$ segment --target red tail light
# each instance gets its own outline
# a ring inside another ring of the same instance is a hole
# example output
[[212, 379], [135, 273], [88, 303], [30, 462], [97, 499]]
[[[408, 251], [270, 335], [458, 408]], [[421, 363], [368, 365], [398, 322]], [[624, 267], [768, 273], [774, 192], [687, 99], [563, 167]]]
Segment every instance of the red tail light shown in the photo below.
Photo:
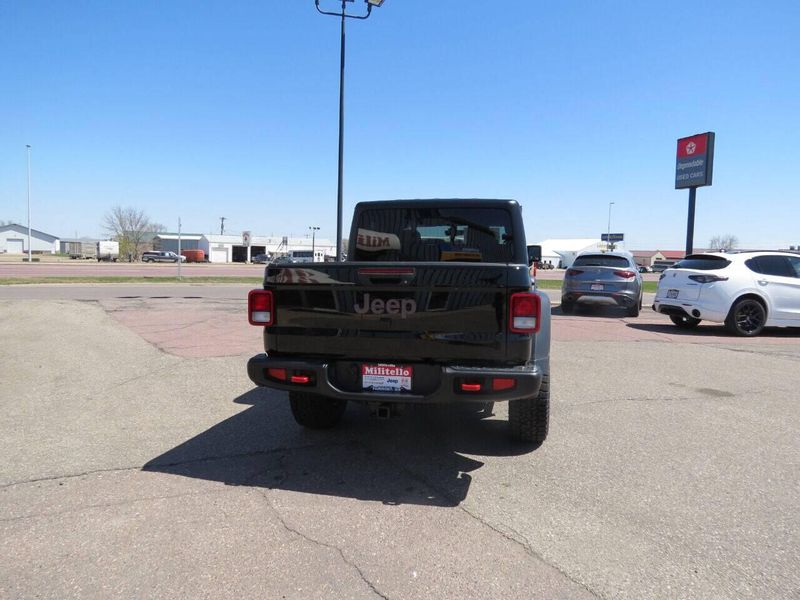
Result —
[[273, 295], [271, 291], [261, 290], [251, 290], [248, 295], [248, 320], [251, 325], [266, 326], [270, 326], [274, 323], [275, 317], [273, 302]]
[[509, 330], [514, 333], [535, 333], [539, 331], [541, 319], [541, 305], [539, 297], [535, 294], [528, 292], [519, 292], [511, 295], [509, 306]]
[[582, 274], [584, 271], [580, 269], [570, 268], [566, 270], [566, 275], [571, 276], [576, 276]]
[[632, 271], [624, 270], [620, 270], [612, 272], [614, 275], [625, 279], [634, 278], [636, 275], [636, 273]]

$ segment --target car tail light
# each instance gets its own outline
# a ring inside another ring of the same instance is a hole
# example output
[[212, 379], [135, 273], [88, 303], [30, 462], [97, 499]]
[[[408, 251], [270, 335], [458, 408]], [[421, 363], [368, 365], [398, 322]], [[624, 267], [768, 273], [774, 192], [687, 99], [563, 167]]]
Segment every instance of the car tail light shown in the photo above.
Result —
[[569, 276], [576, 276], [582, 274], [584, 271], [580, 269], [570, 268], [566, 270], [566, 275]]
[[635, 272], [627, 270], [618, 270], [613, 272], [614, 275], [621, 278], [627, 279], [634, 278], [636, 274]]
[[274, 316], [273, 295], [271, 291], [261, 290], [251, 290], [248, 295], [248, 317], [250, 325], [267, 326], [271, 326], [274, 322]]
[[701, 283], [701, 284], [710, 283], [721, 281], [727, 281], [729, 277], [725, 277], [714, 275], [690, 275], [688, 279]]
[[492, 383], [492, 391], [503, 391], [513, 389], [516, 387], [516, 380], [513, 378], [493, 378]]
[[509, 330], [514, 333], [535, 333], [539, 331], [540, 325], [541, 304], [539, 297], [535, 294], [528, 292], [519, 292], [511, 295], [509, 306]]

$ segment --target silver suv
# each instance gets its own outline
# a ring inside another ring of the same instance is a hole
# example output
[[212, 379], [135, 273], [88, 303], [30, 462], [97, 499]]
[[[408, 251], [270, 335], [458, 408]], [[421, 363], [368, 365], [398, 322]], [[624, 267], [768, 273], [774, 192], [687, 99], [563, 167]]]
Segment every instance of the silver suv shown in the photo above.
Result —
[[641, 275], [632, 255], [627, 252], [587, 252], [579, 255], [564, 275], [561, 298], [561, 308], [563, 313], [571, 313], [576, 303], [590, 302], [617, 305], [625, 308], [628, 316], [637, 317], [641, 309], [643, 289]]
[[142, 254], [142, 262], [172, 262], [177, 263], [180, 259], [181, 263], [186, 261], [186, 257], [181, 255], [180, 256], [173, 252], [169, 251], [147, 251]]

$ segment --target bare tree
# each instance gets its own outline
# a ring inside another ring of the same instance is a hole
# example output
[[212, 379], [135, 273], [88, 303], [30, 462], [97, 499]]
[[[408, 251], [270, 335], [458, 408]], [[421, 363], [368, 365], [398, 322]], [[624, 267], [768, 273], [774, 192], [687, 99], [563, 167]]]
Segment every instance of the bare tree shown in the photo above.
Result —
[[143, 210], [130, 207], [115, 206], [104, 216], [104, 228], [120, 242], [120, 256], [132, 255], [137, 260], [142, 252], [150, 234], [154, 232], [153, 227], [158, 225], [151, 222]]
[[735, 235], [729, 234], [722, 235], [713, 236], [709, 242], [709, 248], [713, 250], [730, 250], [736, 248], [738, 245], [738, 239]]

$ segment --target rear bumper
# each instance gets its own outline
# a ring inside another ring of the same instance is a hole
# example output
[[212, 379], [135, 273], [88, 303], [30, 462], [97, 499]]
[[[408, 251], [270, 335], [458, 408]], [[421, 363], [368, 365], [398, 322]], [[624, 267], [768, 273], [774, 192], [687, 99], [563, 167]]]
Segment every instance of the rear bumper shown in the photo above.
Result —
[[720, 311], [718, 306], [710, 306], [701, 302], [691, 301], [684, 301], [656, 299], [653, 304], [653, 311], [667, 315], [686, 316], [703, 320], [720, 323], [724, 322], [727, 316], [727, 311]]
[[573, 303], [586, 301], [597, 302], [603, 302], [609, 304], [614, 304], [625, 307], [630, 307], [635, 305], [639, 300], [639, 292], [632, 290], [626, 290], [609, 292], [599, 291], [589, 291], [565, 290], [562, 294], [561, 302]]
[[[430, 393], [424, 394], [364, 391], [360, 392], [345, 391], [333, 384], [329, 375], [329, 363], [321, 361], [294, 360], [270, 357], [266, 354], [259, 354], [249, 359], [247, 368], [249, 377], [256, 385], [289, 391], [304, 391], [332, 398], [364, 402], [433, 404], [442, 403], [506, 401], [532, 397], [538, 394], [542, 379], [542, 372], [539, 366], [534, 364], [507, 368], [487, 368], [452, 366], [441, 366], [438, 387]], [[289, 372], [300, 371], [313, 374], [308, 384], [295, 384], [278, 381], [267, 376], [267, 369], [285, 369]], [[491, 392], [491, 378], [513, 378], [516, 382], [515, 389]], [[481, 392], [463, 392], [456, 389], [461, 380], [484, 381]]]

